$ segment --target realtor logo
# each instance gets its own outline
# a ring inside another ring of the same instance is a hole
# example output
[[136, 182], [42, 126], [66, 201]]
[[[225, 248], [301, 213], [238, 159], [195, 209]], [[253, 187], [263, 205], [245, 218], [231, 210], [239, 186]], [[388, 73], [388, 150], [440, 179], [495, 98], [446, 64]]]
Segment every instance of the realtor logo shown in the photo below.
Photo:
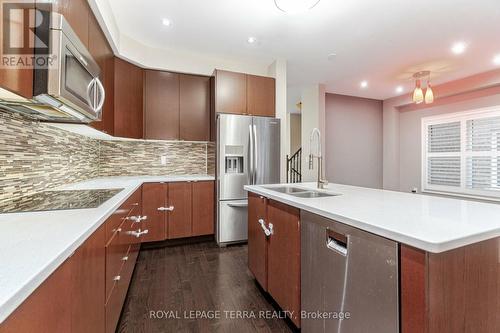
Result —
[[50, 15], [52, 7], [50, 2], [37, 1], [31, 0], [0, 0], [1, 6], [1, 30], [2, 42], [1, 67], [13, 69], [34, 68], [45, 68], [53, 63], [53, 59], [51, 53], [48, 34], [50, 23]]

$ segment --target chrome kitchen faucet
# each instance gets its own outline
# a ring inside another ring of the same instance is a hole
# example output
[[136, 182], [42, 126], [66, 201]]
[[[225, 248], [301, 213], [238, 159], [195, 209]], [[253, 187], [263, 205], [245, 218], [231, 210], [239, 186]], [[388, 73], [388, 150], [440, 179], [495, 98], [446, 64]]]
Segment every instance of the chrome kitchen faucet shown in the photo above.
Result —
[[[309, 168], [311, 171], [314, 167], [314, 158], [318, 158], [318, 164], [317, 185], [317, 189], [324, 189], [328, 185], [328, 181], [323, 177], [322, 153], [321, 144], [321, 134], [319, 128], [314, 128], [311, 133], [310, 138], [310, 145], [309, 164]], [[317, 151], [317, 155], [314, 155], [313, 150], [313, 141], [316, 135], [317, 139], [317, 145], [316, 147]]]

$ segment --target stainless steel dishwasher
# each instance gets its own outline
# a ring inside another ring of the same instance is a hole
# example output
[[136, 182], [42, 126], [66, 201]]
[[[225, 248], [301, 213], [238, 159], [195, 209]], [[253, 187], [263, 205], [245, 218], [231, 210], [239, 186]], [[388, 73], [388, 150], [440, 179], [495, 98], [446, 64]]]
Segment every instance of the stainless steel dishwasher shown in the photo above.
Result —
[[307, 212], [301, 211], [301, 287], [302, 333], [332, 332], [345, 333], [399, 333], [398, 274], [398, 252], [397, 243], [361, 230]]

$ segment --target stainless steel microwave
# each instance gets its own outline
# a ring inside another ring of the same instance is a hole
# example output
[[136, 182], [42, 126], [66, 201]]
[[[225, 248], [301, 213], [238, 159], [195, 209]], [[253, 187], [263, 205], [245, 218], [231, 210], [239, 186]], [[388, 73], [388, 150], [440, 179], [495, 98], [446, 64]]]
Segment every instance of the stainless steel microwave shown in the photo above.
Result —
[[[45, 19], [37, 25], [36, 34], [38, 38], [35, 45], [50, 45], [50, 56], [52, 60], [45, 66], [34, 69], [33, 92], [33, 99], [11, 98], [12, 94], [0, 94], [0, 103], [2, 107], [9, 110], [26, 114], [34, 118], [49, 121], [86, 123], [101, 120], [103, 107], [106, 95], [104, 88], [99, 77], [100, 73], [100, 68], [63, 16], [57, 13], [45, 13]], [[35, 53], [35, 57], [41, 56]], [[10, 96], [6, 98], [1, 96]]]

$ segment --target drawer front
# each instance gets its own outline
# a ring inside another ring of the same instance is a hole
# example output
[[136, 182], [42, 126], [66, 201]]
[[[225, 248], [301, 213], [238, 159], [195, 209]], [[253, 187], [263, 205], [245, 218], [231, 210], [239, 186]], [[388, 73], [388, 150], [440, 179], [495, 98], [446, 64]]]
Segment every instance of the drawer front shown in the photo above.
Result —
[[116, 281], [113, 286], [111, 292], [110, 296], [105, 306], [105, 328], [106, 333], [114, 333], [116, 329], [124, 302], [126, 297], [128, 286], [124, 281]]
[[108, 299], [115, 281], [120, 274], [122, 267], [127, 260], [127, 255], [129, 250], [130, 244], [123, 240], [130, 237], [128, 236], [126, 237], [123, 230], [116, 232], [111, 240], [106, 247], [106, 299]]
[[127, 217], [136, 216], [141, 216], [142, 210], [142, 203], [141, 205], [142, 198], [142, 192], [140, 188], [134, 192], [108, 219], [106, 222], [106, 238], [108, 241], [112, 238], [114, 233], [122, 223]]

